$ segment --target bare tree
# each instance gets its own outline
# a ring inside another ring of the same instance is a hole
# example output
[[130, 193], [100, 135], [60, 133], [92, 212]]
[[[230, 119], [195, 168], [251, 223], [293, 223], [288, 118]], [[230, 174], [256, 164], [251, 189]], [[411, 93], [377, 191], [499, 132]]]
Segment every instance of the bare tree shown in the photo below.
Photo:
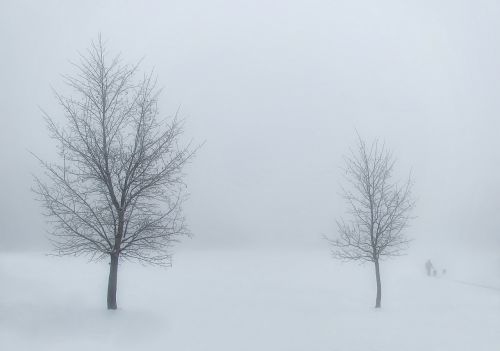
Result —
[[42, 203], [51, 224], [51, 237], [58, 255], [87, 255], [94, 260], [110, 258], [110, 266], [107, 299], [107, 309], [117, 309], [116, 297], [118, 265], [122, 259], [136, 260], [152, 264], [169, 265], [169, 245], [181, 235], [188, 234], [181, 207], [184, 198], [183, 167], [194, 155], [189, 143], [185, 146], [180, 146], [180, 138], [183, 132], [182, 125], [176, 117], [167, 121], [160, 119], [157, 102], [159, 91], [156, 87], [156, 80], [152, 73], [139, 76], [138, 65], [132, 66], [123, 64], [119, 56], [110, 58], [100, 36], [75, 65], [77, 73], [72, 76], [64, 76], [66, 82], [73, 92], [73, 96], [64, 96], [56, 92], [57, 99], [64, 112], [65, 124], [61, 127], [44, 112], [50, 135], [58, 144], [59, 163], [51, 163], [39, 159], [45, 172], [43, 177], [35, 177], [35, 192]]
[[333, 256], [338, 259], [348, 261], [366, 261], [374, 263], [377, 289], [375, 308], [381, 308], [381, 283], [379, 262], [382, 258], [401, 255], [408, 246], [409, 240], [404, 233], [404, 229], [408, 226], [411, 211], [415, 204], [411, 194], [412, 186], [411, 175], [405, 183], [400, 185], [392, 180], [395, 160], [391, 152], [386, 149], [385, 145], [375, 141], [369, 146], [358, 136], [358, 148], [345, 158], [345, 177], [349, 186], [342, 189], [342, 194], [348, 206], [348, 219], [341, 218], [337, 221], [338, 233], [338, 238], [326, 238], [331, 243]]

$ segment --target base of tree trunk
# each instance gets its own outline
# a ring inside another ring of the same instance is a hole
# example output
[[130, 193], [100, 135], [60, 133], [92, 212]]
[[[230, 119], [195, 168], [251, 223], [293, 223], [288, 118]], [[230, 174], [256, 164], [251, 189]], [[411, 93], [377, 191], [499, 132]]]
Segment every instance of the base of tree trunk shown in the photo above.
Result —
[[118, 261], [118, 255], [111, 255], [110, 266], [109, 278], [108, 282], [107, 301], [107, 310], [116, 310], [117, 308], [116, 294], [117, 288], [117, 283]]
[[377, 287], [377, 291], [375, 308], [381, 308], [381, 283], [380, 272], [379, 263], [377, 259], [374, 263], [375, 263], [376, 283]]

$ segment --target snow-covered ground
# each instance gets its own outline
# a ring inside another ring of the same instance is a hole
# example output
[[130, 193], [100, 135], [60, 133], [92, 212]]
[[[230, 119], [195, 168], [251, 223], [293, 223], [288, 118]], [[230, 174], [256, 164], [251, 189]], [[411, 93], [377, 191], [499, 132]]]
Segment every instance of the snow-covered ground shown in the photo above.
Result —
[[384, 351], [461, 351], [500, 350], [500, 289], [500, 263], [495, 256], [479, 255], [465, 259], [463, 255], [444, 257], [435, 266], [448, 269], [447, 275], [430, 279], [423, 274], [424, 258], [406, 257], [382, 263], [383, 305], [381, 310], [373, 309], [375, 289], [370, 265], [343, 264], [333, 261], [326, 250], [270, 250], [185, 250], [175, 255], [173, 268], [168, 269], [147, 267], [129, 263], [122, 264], [119, 274], [118, 311], [109, 312], [105, 310], [107, 263], [89, 264], [81, 258], [59, 258], [36, 254], [0, 254], [0, 350], [94, 350], [253, 351], [377, 350]]

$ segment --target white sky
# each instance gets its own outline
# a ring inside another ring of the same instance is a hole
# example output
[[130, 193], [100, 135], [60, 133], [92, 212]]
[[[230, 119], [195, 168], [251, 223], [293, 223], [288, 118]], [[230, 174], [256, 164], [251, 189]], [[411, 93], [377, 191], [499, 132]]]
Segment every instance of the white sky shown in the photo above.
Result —
[[450, 241], [488, 245], [499, 242], [500, 154], [500, 4], [496, 1], [384, 1], [184, 1], [0, 1], [0, 122], [0, 248], [35, 248], [45, 244], [44, 221], [29, 189], [32, 184], [31, 174], [40, 172], [28, 149], [48, 158], [54, 154], [38, 106], [55, 116], [60, 114], [50, 87], [62, 88], [60, 75], [73, 72], [70, 63], [101, 32], [112, 52], [121, 52], [125, 60], [133, 63], [144, 56], [143, 69], [155, 68], [164, 91], [161, 100], [163, 114], [172, 115], [180, 104], [182, 114], [187, 120], [186, 135], [206, 144], [187, 171], [190, 199], [185, 208], [194, 237], [191, 245], [322, 245], [321, 234], [335, 233], [334, 221], [345, 209], [338, 195], [341, 158], [355, 142], [355, 128], [366, 138], [383, 138], [397, 155], [402, 176], [412, 168], [416, 184], [417, 217], [410, 231], [420, 245], [433, 245]]

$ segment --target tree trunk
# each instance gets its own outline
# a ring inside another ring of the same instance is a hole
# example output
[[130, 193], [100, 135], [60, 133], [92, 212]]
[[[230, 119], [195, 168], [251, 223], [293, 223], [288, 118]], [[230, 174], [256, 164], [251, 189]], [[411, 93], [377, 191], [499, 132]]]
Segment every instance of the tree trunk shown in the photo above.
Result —
[[117, 254], [111, 254], [110, 268], [108, 284], [107, 299], [107, 306], [108, 310], [116, 310], [117, 308], [116, 296], [117, 288], [118, 261], [119, 255]]
[[379, 262], [377, 258], [374, 263], [375, 265], [376, 282], [377, 286], [377, 291], [375, 308], [380, 308], [381, 306], [381, 280], [380, 275]]

